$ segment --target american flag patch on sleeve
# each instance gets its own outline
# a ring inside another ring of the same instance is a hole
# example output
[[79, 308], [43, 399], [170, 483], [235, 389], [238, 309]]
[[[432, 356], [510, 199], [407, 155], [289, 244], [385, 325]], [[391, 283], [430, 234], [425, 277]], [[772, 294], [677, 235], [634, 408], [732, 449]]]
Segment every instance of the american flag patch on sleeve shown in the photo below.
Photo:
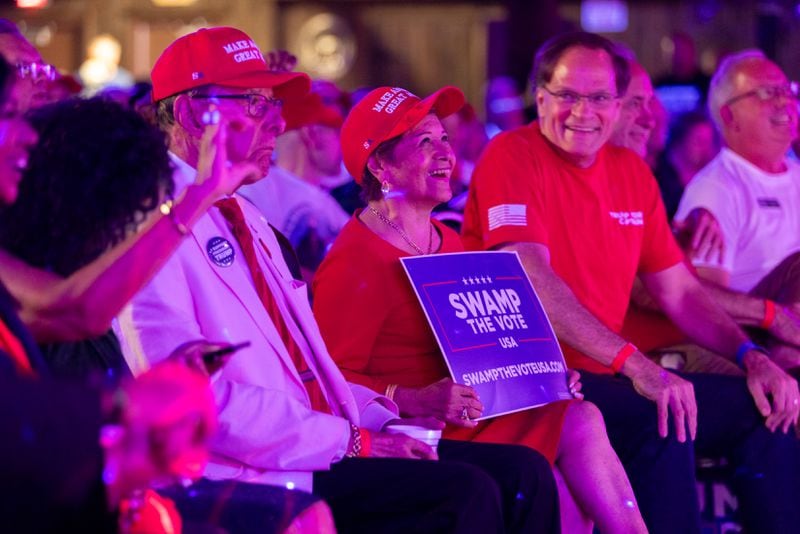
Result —
[[488, 213], [488, 227], [490, 231], [503, 226], [527, 226], [526, 205], [522, 204], [502, 204], [489, 208]]

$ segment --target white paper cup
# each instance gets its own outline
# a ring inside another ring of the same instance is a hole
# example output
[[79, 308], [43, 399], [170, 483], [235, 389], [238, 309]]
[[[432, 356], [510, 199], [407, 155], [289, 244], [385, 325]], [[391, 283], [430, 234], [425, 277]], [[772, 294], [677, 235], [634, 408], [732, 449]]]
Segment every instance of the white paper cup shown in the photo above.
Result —
[[386, 426], [384, 430], [388, 433], [393, 434], [404, 434], [423, 442], [436, 449], [441, 438], [442, 432], [441, 430], [431, 429], [415, 425], [409, 425], [398, 424]]

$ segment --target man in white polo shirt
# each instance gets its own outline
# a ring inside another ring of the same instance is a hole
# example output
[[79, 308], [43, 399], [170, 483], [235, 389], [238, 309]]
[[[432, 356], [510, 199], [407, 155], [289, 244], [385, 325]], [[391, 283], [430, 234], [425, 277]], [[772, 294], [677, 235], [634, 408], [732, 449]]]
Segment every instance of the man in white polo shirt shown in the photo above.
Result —
[[772, 358], [782, 367], [789, 369], [800, 366], [800, 314], [800, 164], [785, 156], [797, 133], [797, 86], [789, 81], [781, 69], [756, 49], [729, 56], [721, 65], [713, 77], [709, 94], [710, 112], [724, 140], [724, 148], [687, 186], [676, 215], [676, 220], [683, 220], [695, 208], [705, 208], [715, 217], [721, 229], [725, 245], [721, 264], [694, 259], [699, 275], [731, 291], [714, 297], [728, 299], [727, 309], [735, 308], [734, 316], [742, 323], [760, 327], [772, 334], [769, 342]]

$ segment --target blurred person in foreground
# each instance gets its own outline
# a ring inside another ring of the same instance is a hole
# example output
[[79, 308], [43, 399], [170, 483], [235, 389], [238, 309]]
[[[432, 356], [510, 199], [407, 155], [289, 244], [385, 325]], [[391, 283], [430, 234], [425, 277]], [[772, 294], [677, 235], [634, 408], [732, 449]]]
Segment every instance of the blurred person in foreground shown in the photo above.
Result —
[[[535, 506], [557, 507], [553, 477], [525, 448], [494, 445], [450, 446], [461, 453], [439, 456], [425, 443], [383, 430], [398, 419], [395, 403], [366, 388], [346, 382], [327, 352], [309, 306], [306, 288], [291, 271], [284, 254], [291, 260], [292, 252], [253, 205], [234, 193], [208, 210], [188, 233], [185, 243], [119, 317], [134, 364], [152, 364], [165, 358], [173, 346], [198, 338], [252, 343], [232, 357], [212, 382], [220, 424], [205, 477], [212, 480], [236, 480], [315, 492], [330, 504], [338, 528], [347, 531], [460, 531], [502, 532], [506, 524], [530, 524]], [[276, 137], [283, 132], [282, 99], [300, 98], [308, 92], [309, 80], [303, 73], [269, 71], [257, 46], [246, 34], [232, 27], [204, 28], [175, 40], [158, 58], [151, 74], [160, 123], [168, 130], [176, 191], [195, 179], [204, 121], [218, 119], [231, 124], [226, 149], [231, 163], [249, 162], [259, 169], [252, 179], [262, 179], [268, 174]]]
[[[113, 390], [89, 389], [52, 380], [31, 334], [16, 315], [17, 304], [0, 283], [0, 433], [3, 437], [1, 470], [4, 483], [0, 507], [5, 528], [15, 531], [59, 531], [126, 532], [134, 528], [179, 532], [182, 524], [173, 507], [147, 490], [152, 482], [196, 477], [205, 465], [206, 443], [215, 425], [213, 402], [204, 376], [172, 361], [157, 367], [134, 383], [127, 380]], [[22, 172], [28, 165], [28, 153], [37, 141], [37, 134], [21, 118], [5, 116], [0, 122], [0, 204], [4, 211], [16, 201]], [[12, 74], [10, 65], [0, 59], [0, 85], [4, 102]], [[151, 512], [156, 505], [164, 513], [155, 524]]]
[[[765, 351], [750, 340], [708, 294], [684, 264], [683, 255], [671, 234], [655, 180], [643, 160], [631, 151], [608, 144], [626, 92], [630, 75], [628, 64], [607, 38], [583, 32], [555, 36], [538, 50], [533, 68], [539, 121], [499, 136], [487, 146], [473, 176], [463, 234], [467, 248], [513, 250], [520, 256], [558, 336], [569, 365], [581, 370], [584, 395], [601, 409], [610, 439], [628, 474], [650, 532], [700, 532], [693, 453], [726, 457], [734, 470], [730, 483], [738, 498], [744, 527], [761, 532], [784, 532], [800, 522], [800, 445], [791, 431], [800, 413], [800, 396], [796, 382], [774, 364]], [[703, 374], [677, 375], [655, 364], [619, 334], [637, 275], [667, 315], [691, 338], [742, 367], [748, 378]]]
[[[48, 372], [85, 381], [99, 373], [105, 380], [122, 378], [130, 374], [110, 325], [111, 320], [184, 241], [189, 229], [213, 202], [231, 190], [256, 169], [248, 164], [228, 165], [226, 149], [227, 123], [204, 126], [200, 152], [201, 163], [196, 180], [172, 199], [172, 170], [163, 133], [134, 112], [104, 98], [66, 100], [29, 113], [39, 137], [19, 188], [19, 202], [0, 216], [0, 241], [6, 249], [0, 257], [0, 275], [20, 303], [23, 320], [30, 325], [42, 347]], [[280, 531], [290, 525], [313, 523], [312, 531], [332, 523], [327, 508], [316, 498], [300, 492], [230, 484], [216, 486], [200, 483], [192, 486], [191, 498], [177, 502], [187, 524], [208, 527], [215, 525], [241, 532]], [[201, 343], [171, 358], [198, 360], [201, 353], [224, 349], [229, 343]], [[204, 371], [201, 362], [194, 365]]]
[[172, 195], [171, 168], [163, 134], [133, 112], [103, 99], [82, 100], [72, 99], [30, 112], [40, 140], [34, 148], [24, 179], [17, 186], [19, 201], [0, 214], [0, 276], [19, 304], [19, 314], [43, 348], [50, 372], [84, 379], [94, 371], [113, 379], [129, 374], [110, 327], [113, 318], [180, 245], [187, 230], [210, 204], [236, 186], [254, 168], [247, 166], [225, 167], [224, 132], [217, 126], [208, 129], [203, 150], [205, 163], [197, 181], [173, 200]]
[[[70, 100], [38, 109], [29, 115], [41, 139], [31, 155], [17, 204], [0, 218], [0, 241], [16, 259], [28, 262], [13, 273], [27, 287], [26, 310], [35, 314], [32, 323], [54, 342], [42, 346], [48, 367], [54, 374], [86, 379], [99, 370], [107, 380], [129, 374], [114, 333], [108, 329], [107, 314], [116, 314], [133, 294], [138, 290], [181, 244], [202, 209], [255, 170], [249, 165], [228, 166], [226, 147], [228, 123], [204, 127], [201, 151], [203, 159], [197, 181], [184, 190], [177, 201], [169, 200], [172, 192], [172, 170], [163, 134], [132, 110], [98, 97], [87, 100]], [[214, 484], [202, 480], [186, 490], [161, 489], [165, 494], [174, 496], [187, 524], [221, 527], [239, 532], [278, 532], [294, 522], [312, 521], [321, 505], [324, 521], [319, 527], [330, 523], [329, 512], [316, 498], [301, 492], [241, 484]], [[83, 290], [77, 280], [91, 280], [86, 273], [109, 267], [109, 260], [114, 267], [99, 274], [86, 302], [96, 302], [86, 315], [75, 313], [72, 300], [49, 300], [50, 294], [34, 303], [35, 287], [68, 288]], [[169, 348], [171, 358], [185, 359], [203, 371], [202, 354], [225, 348], [229, 343], [197, 342], [173, 354], [178, 345]], [[82, 332], [106, 326], [103, 335], [83, 339]]]
[[[171, 170], [162, 133], [135, 114], [110, 101], [72, 99], [30, 111], [27, 118], [39, 134], [39, 142], [33, 150], [19, 189], [18, 202], [0, 214], [0, 246], [9, 258], [0, 257], [0, 275], [21, 303], [20, 313], [36, 335], [50, 372], [58, 376], [84, 380], [98, 374], [111, 382], [130, 375], [110, 326], [110, 320], [127, 302], [120, 297], [129, 296], [146, 282], [146, 276], [107, 279], [102, 302], [94, 309], [80, 309], [72, 303], [81, 297], [64, 289], [76, 287], [69, 280], [93, 269], [98, 277], [106, 261], [98, 258], [109, 249], [121, 243], [145, 223], [165, 197], [171, 194]], [[164, 243], [148, 251], [153, 270], [181, 240], [167, 218], [161, 224]], [[127, 270], [149, 272], [148, 265], [127, 265]], [[125, 292], [126, 284], [134, 286]]]
[[[599, 412], [589, 403], [562, 401], [481, 422], [472, 421], [484, 413], [475, 389], [454, 383], [447, 375], [446, 366], [400, 263], [400, 257], [464, 251], [457, 233], [430, 217], [434, 206], [451, 198], [450, 178], [457, 161], [441, 119], [458, 112], [464, 104], [464, 96], [456, 87], [445, 87], [423, 100], [401, 88], [381, 87], [368, 94], [352, 109], [342, 129], [342, 145], [347, 167], [363, 186], [368, 205], [351, 219], [323, 262], [314, 281], [314, 311], [330, 353], [348, 379], [386, 393], [399, 405], [401, 416], [432, 417], [447, 425], [443, 437], [455, 440], [526, 445], [544, 455], [553, 467], [559, 484], [562, 528], [571, 533], [590, 532], [594, 521], [602, 532], [646, 532], [625, 472], [609, 444]], [[570, 389], [576, 388], [577, 374], [570, 375]]]

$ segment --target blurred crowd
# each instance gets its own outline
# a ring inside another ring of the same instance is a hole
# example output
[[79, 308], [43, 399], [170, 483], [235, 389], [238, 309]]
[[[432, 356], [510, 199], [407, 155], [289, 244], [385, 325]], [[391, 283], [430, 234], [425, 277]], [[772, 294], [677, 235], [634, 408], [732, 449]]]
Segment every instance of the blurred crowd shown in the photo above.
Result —
[[[79, 81], [100, 66], [87, 63], [77, 79], [47, 63], [11, 21], [0, 20], [0, 451], [3, 519], [10, 532], [623, 532], [700, 532], [695, 458], [712, 458], [728, 468], [725, 479], [739, 500], [738, 520], [748, 532], [790, 532], [800, 530], [800, 445], [797, 428], [800, 405], [800, 167], [793, 146], [798, 136], [798, 85], [758, 49], [731, 53], [709, 77], [700, 70], [691, 36], [675, 33], [672, 71], [655, 79], [622, 44], [583, 32], [557, 35], [538, 50], [527, 89], [505, 75], [486, 81], [484, 103], [468, 103], [459, 88], [447, 86], [423, 98], [394, 84], [347, 91], [328, 80], [310, 80], [289, 51], [261, 52], [249, 36], [234, 28], [205, 28], [179, 38], [161, 53], [149, 80], [131, 84], [128, 73], [113, 70], [104, 89]], [[516, 251], [565, 351], [570, 399], [487, 420], [475, 389], [452, 381], [398, 258], [467, 250]], [[442, 436], [433, 446], [400, 429], [410, 425]]]

